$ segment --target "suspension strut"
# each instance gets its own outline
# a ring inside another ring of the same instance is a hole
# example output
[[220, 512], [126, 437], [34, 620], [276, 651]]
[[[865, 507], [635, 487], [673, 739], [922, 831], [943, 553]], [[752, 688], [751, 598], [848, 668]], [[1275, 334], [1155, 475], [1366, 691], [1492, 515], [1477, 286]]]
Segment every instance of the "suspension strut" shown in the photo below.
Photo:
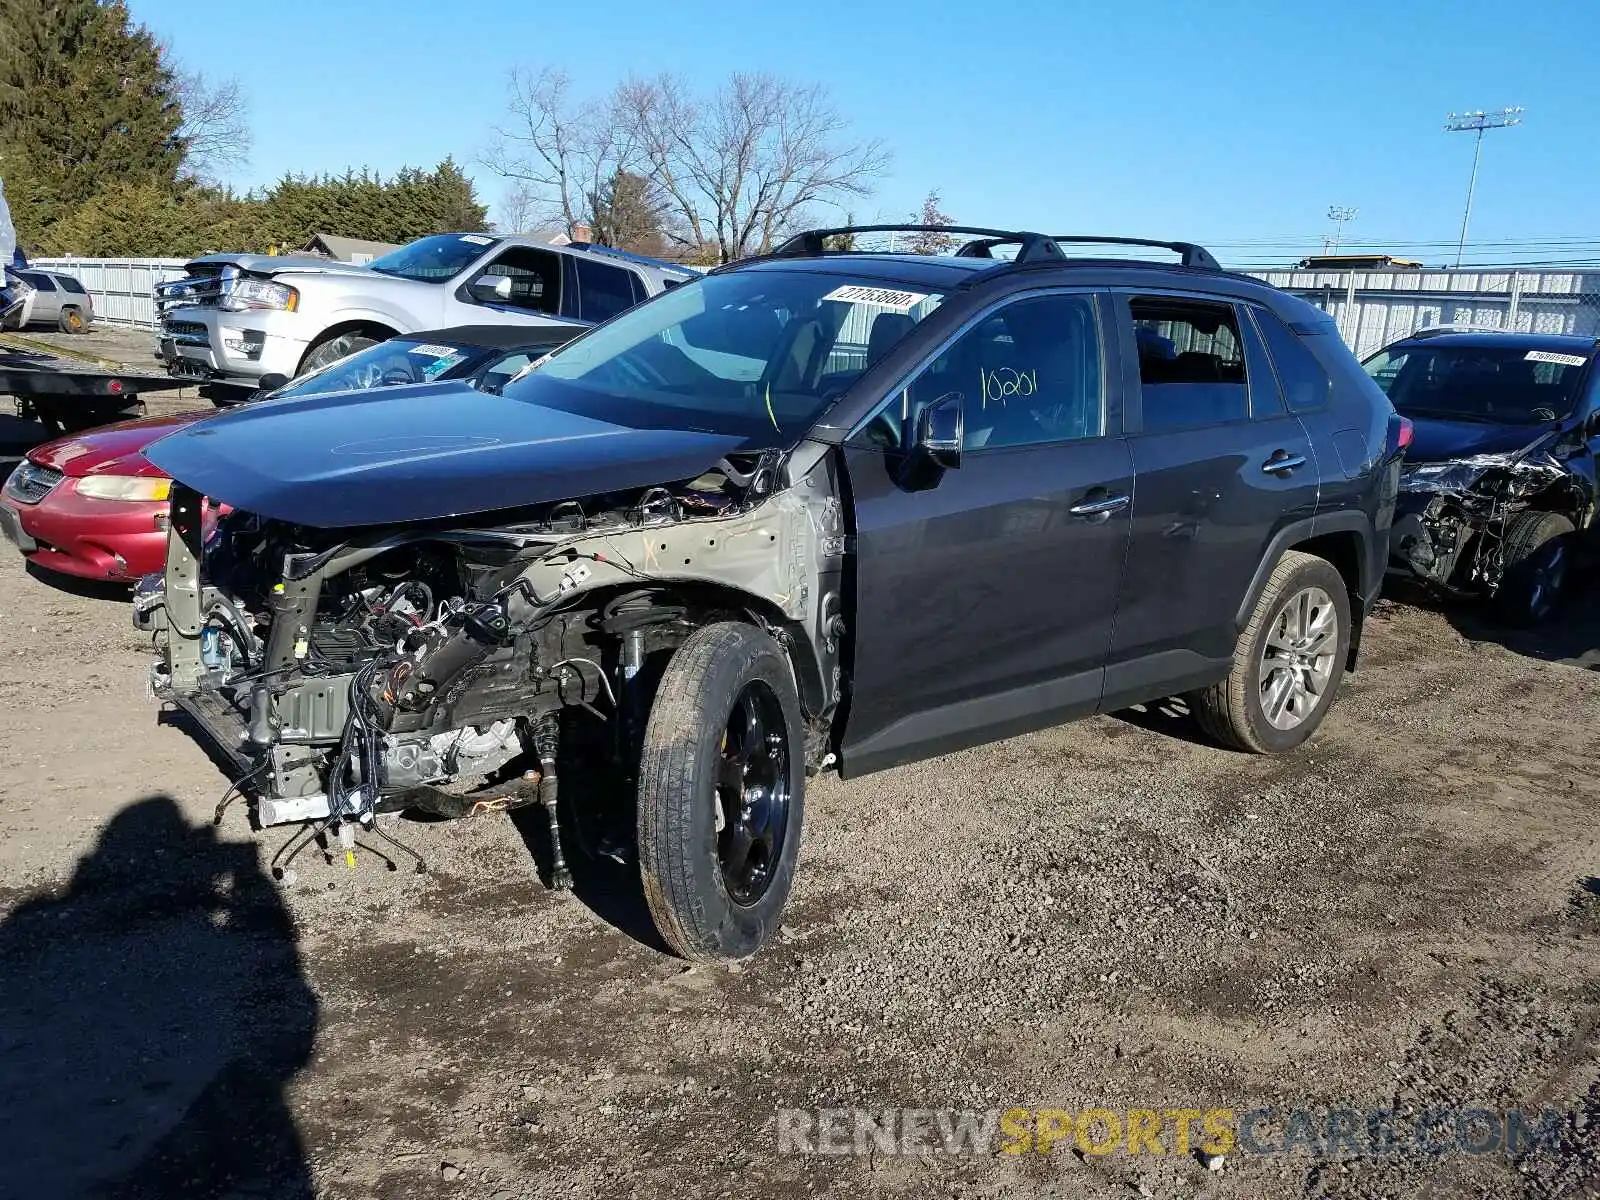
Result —
[[559, 716], [551, 713], [539, 718], [534, 731], [535, 747], [540, 761], [541, 775], [539, 786], [539, 798], [547, 813], [552, 855], [551, 880], [553, 889], [566, 890], [572, 886], [572, 876], [565, 859], [561, 840], [558, 807], [558, 781], [556, 769], [556, 758], [559, 742]]

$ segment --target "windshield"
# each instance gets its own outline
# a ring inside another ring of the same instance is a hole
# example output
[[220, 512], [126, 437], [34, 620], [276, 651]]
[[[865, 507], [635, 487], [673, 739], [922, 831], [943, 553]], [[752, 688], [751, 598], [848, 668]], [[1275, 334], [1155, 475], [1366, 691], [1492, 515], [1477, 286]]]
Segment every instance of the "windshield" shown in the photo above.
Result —
[[439, 283], [454, 277], [498, 242], [497, 238], [480, 234], [443, 234], [423, 238], [373, 260], [368, 266], [371, 270], [388, 275], [424, 282]]
[[1511, 346], [1464, 346], [1409, 344], [1381, 351], [1362, 364], [1402, 416], [1513, 424], [1536, 424], [1566, 418], [1575, 408], [1578, 384], [1588, 358], [1584, 355]]
[[428, 382], [469, 370], [489, 352], [477, 347], [397, 337], [367, 348], [290, 382], [271, 394], [272, 398], [315, 395], [333, 392]]
[[597, 328], [506, 389], [508, 397], [635, 427], [700, 430], [750, 438], [797, 438], [859, 376], [937, 307], [943, 295], [801, 271], [757, 270], [710, 276], [681, 286]]

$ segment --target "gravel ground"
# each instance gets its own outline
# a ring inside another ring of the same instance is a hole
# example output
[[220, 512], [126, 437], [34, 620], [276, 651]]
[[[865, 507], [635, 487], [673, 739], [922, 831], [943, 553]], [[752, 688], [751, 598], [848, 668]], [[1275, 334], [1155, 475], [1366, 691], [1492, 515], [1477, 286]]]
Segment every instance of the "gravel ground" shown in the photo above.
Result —
[[[1509, 640], [1465, 613], [1385, 603], [1324, 730], [1302, 754], [1263, 760], [1208, 747], [1170, 705], [1080, 723], [855, 781], [813, 780], [799, 881], [778, 943], [738, 968], [688, 967], [660, 951], [630, 872], [588, 866], [574, 895], [545, 890], [537, 820], [402, 825], [399, 835], [429, 860], [423, 876], [363, 848], [355, 871], [308, 852], [280, 886], [265, 871], [284, 834], [253, 835], [239, 806], [210, 825], [226, 781], [198, 745], [144, 697], [145, 644], [129, 628], [123, 593], [57, 588], [0, 558], [0, 1196], [526, 1197], [659, 1195], [1001, 1197], [1404, 1197], [1600, 1195], [1600, 852], [1594, 731], [1600, 712], [1600, 604], [1590, 598], [1553, 631]], [[1079, 1154], [1068, 1138], [1048, 1154], [779, 1154], [776, 1109], [1196, 1108], [1562, 1109], [1559, 1142], [1531, 1152], [1353, 1157], [1334, 1146], [1226, 1156], [1215, 1172], [1162, 1136], [1166, 1154]]]

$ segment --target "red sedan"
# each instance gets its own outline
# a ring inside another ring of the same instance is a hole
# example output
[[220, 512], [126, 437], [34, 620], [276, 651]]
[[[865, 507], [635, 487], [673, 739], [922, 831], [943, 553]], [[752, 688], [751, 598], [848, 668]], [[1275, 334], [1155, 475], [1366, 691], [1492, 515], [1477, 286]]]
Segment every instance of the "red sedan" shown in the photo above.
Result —
[[[130, 421], [72, 435], [34, 448], [0, 488], [0, 538], [14, 543], [32, 564], [87, 579], [136, 582], [144, 575], [161, 570], [165, 563], [170, 479], [141, 455], [142, 449], [180, 427], [215, 413], [208, 409], [188, 414]], [[276, 398], [459, 379], [493, 394], [581, 330], [572, 326], [483, 326], [421, 332], [394, 338], [339, 361], [271, 393]], [[207, 508], [208, 519], [227, 510]]]
[[141, 576], [161, 569], [165, 558], [170, 480], [139, 453], [149, 443], [214, 411], [130, 421], [65, 438], [34, 448], [0, 489], [0, 533], [16, 544], [29, 561], [54, 571], [90, 579], [136, 582]]

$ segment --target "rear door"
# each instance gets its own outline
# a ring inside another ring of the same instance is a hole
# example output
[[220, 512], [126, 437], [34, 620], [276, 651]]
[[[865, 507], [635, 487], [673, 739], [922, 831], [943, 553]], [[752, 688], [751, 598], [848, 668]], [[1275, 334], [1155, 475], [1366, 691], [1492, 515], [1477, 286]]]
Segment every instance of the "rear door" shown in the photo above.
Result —
[[648, 296], [642, 280], [632, 269], [600, 261], [586, 253], [564, 256], [567, 272], [567, 290], [561, 312], [570, 319], [599, 324], [626, 310]]
[[[841, 769], [851, 775], [1011, 734], [1093, 710], [1098, 700], [1128, 538], [1132, 462], [1120, 429], [1119, 380], [1106, 352], [1104, 297], [1088, 291], [1049, 291], [1004, 301], [970, 321], [916, 370], [848, 440], [845, 455], [855, 523], [853, 664]], [[905, 482], [903, 447], [922, 407], [952, 397], [963, 407], [965, 431], [961, 464], [916, 491]]]
[[1318, 494], [1317, 465], [1306, 430], [1284, 404], [1268, 359], [1244, 307], [1215, 297], [1128, 292], [1115, 296], [1130, 402], [1127, 406], [1135, 487], [1128, 562], [1108, 664], [1103, 706], [1106, 710], [1210, 682], [1227, 670], [1237, 634], [1239, 613], [1272, 535], [1287, 522], [1313, 516]]

